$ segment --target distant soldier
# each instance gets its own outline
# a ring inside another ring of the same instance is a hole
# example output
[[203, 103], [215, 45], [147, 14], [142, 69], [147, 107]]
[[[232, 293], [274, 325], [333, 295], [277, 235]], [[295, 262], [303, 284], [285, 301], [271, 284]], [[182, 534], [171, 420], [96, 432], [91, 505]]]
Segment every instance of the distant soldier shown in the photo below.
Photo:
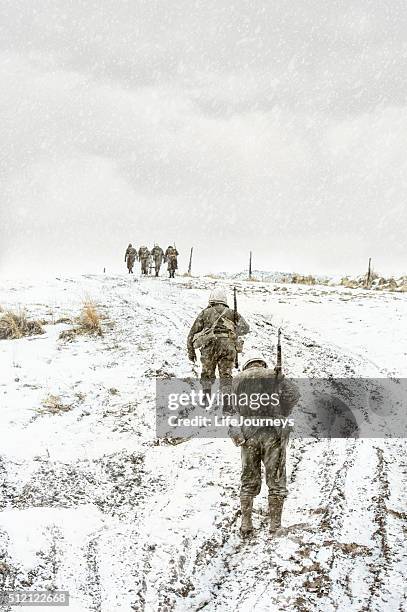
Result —
[[155, 270], [155, 276], [157, 277], [159, 276], [159, 272], [164, 258], [164, 254], [163, 249], [156, 244], [155, 244], [152, 250], [151, 249], [151, 254], [154, 262]]
[[197, 317], [189, 333], [187, 341], [188, 358], [194, 363], [196, 359], [196, 349], [200, 349], [202, 366], [202, 372], [201, 376], [205, 392], [209, 392], [216, 377], [216, 368], [218, 368], [220, 380], [224, 383], [232, 380], [232, 371], [236, 358], [238, 337], [248, 333], [249, 327], [243, 317], [228, 307], [226, 291], [220, 288], [212, 290], [209, 299], [209, 305]]
[[133, 274], [133, 271], [134, 263], [137, 258], [137, 252], [135, 248], [133, 247], [131, 243], [130, 243], [127, 248], [125, 254], [125, 261], [127, 264], [127, 266], [129, 274]]
[[140, 260], [141, 266], [141, 272], [144, 276], [148, 274], [148, 267], [150, 255], [150, 253], [147, 247], [142, 245], [139, 249], [138, 254], [138, 259]]
[[[253, 498], [259, 494], [261, 487], [261, 464], [264, 464], [266, 481], [269, 492], [268, 496], [270, 520], [270, 533], [277, 536], [281, 528], [281, 519], [284, 501], [287, 495], [286, 480], [286, 449], [289, 437], [289, 428], [280, 426], [263, 426], [249, 425], [231, 429], [230, 434], [236, 446], [241, 446], [242, 469], [240, 497], [242, 519], [240, 532], [243, 537], [250, 535], [253, 531], [252, 518]], [[267, 367], [266, 359], [259, 353], [255, 351], [246, 357], [243, 363], [243, 371], [233, 379], [233, 392], [238, 397], [262, 397], [263, 401], [259, 407], [257, 403], [252, 407], [247, 403], [237, 402], [236, 413], [246, 418], [263, 419], [286, 419], [300, 398], [297, 387], [293, 382], [285, 380], [283, 375]], [[275, 401], [264, 399], [273, 395], [278, 398], [279, 403], [276, 405]]]
[[166, 251], [164, 256], [164, 260], [167, 264], [170, 278], [175, 278], [175, 271], [178, 267], [177, 258], [179, 254], [175, 246], [169, 245]]

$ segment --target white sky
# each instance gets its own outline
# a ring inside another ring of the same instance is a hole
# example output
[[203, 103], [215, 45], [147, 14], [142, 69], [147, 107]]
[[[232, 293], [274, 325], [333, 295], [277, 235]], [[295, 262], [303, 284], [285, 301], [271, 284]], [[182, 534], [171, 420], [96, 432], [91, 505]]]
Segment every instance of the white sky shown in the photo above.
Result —
[[4, 0], [0, 1], [0, 273], [4, 276], [41, 270], [85, 271], [123, 270], [124, 251], [129, 241], [138, 246], [158, 241], [164, 248], [175, 241], [181, 253], [181, 269], [187, 266], [189, 247], [195, 245], [195, 270], [238, 270], [247, 266], [248, 250], [254, 250], [254, 268], [323, 273], [363, 273], [370, 255], [378, 271], [386, 274], [407, 272], [406, 241], [407, 209], [407, 4], [403, 1], [249, 0], [173, 0], [124, 1]]

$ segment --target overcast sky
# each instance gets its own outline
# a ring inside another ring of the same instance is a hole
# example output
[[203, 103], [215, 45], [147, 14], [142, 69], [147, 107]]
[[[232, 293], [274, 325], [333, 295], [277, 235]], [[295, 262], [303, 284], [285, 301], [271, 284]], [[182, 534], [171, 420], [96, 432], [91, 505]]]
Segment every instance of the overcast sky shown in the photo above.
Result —
[[323, 273], [363, 272], [369, 255], [381, 273], [407, 273], [407, 5], [406, 1], [263, 0], [161, 0], [85, 0], [0, 0], [0, 272], [5, 277], [23, 269], [30, 275], [40, 268], [80, 271], [122, 270], [127, 243], [167, 246], [175, 241], [181, 254], [181, 268], [187, 267], [187, 250], [195, 245], [197, 270], [236, 270], [247, 266], [247, 251], [254, 250], [254, 268]]

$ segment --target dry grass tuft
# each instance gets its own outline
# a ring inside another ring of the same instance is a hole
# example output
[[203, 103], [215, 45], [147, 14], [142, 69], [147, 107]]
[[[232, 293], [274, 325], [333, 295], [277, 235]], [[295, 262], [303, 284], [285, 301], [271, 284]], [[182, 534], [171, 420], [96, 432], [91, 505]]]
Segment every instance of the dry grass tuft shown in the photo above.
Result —
[[0, 316], [0, 339], [17, 339], [25, 336], [38, 335], [44, 333], [41, 322], [34, 320], [29, 320], [24, 310], [16, 312], [10, 311], [3, 312], [5, 313]]
[[77, 320], [77, 325], [70, 329], [62, 331], [58, 338], [67, 341], [72, 341], [79, 335], [92, 335], [103, 336], [103, 333], [101, 323], [102, 317], [97, 308], [96, 303], [87, 297], [84, 301], [81, 313]]
[[49, 395], [42, 403], [42, 408], [37, 409], [37, 412], [41, 414], [58, 414], [62, 412], [68, 412], [73, 408], [72, 404], [63, 404], [62, 400], [61, 400], [60, 396], [53, 395]]
[[84, 330], [89, 333], [98, 335], [102, 335], [101, 321], [101, 317], [94, 302], [92, 300], [86, 299], [84, 303], [80, 320], [80, 327]]
[[314, 285], [317, 284], [316, 278], [311, 275], [306, 276], [298, 274], [294, 273], [296, 274], [293, 274], [291, 279], [291, 283], [296, 284]]

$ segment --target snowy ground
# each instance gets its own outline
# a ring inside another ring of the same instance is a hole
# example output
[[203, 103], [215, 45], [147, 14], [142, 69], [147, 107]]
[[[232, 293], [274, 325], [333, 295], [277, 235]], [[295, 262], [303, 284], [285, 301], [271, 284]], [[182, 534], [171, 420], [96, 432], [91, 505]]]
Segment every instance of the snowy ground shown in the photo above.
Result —
[[[4, 283], [0, 288], [0, 306], [27, 308], [29, 315], [50, 321], [43, 336], [0, 342], [0, 406], [1, 440], [0, 475], [0, 584], [8, 588], [65, 589], [71, 592], [71, 612], [104, 611], [282, 611], [407, 611], [405, 579], [407, 567], [406, 532], [406, 444], [404, 440], [292, 440], [289, 452], [290, 493], [282, 520], [289, 528], [279, 540], [268, 538], [265, 487], [255, 503], [256, 535], [251, 542], [241, 542], [238, 533], [240, 453], [228, 440], [197, 439], [174, 446], [156, 442], [154, 406], [155, 376], [189, 376], [191, 372], [185, 349], [185, 336], [195, 316], [205, 304], [214, 280], [180, 278], [176, 280], [97, 276], [28, 283]], [[406, 344], [401, 341], [407, 318], [406, 295], [337, 288], [238, 282], [240, 309], [252, 327], [247, 346], [258, 346], [274, 361], [276, 327], [283, 323], [285, 371], [292, 376], [407, 376]], [[70, 325], [53, 323], [60, 318], [76, 316], [86, 295], [96, 300], [105, 316], [103, 338], [78, 337], [72, 344], [58, 340], [59, 333]], [[37, 412], [49, 394], [57, 395], [73, 409], [54, 415]]]

